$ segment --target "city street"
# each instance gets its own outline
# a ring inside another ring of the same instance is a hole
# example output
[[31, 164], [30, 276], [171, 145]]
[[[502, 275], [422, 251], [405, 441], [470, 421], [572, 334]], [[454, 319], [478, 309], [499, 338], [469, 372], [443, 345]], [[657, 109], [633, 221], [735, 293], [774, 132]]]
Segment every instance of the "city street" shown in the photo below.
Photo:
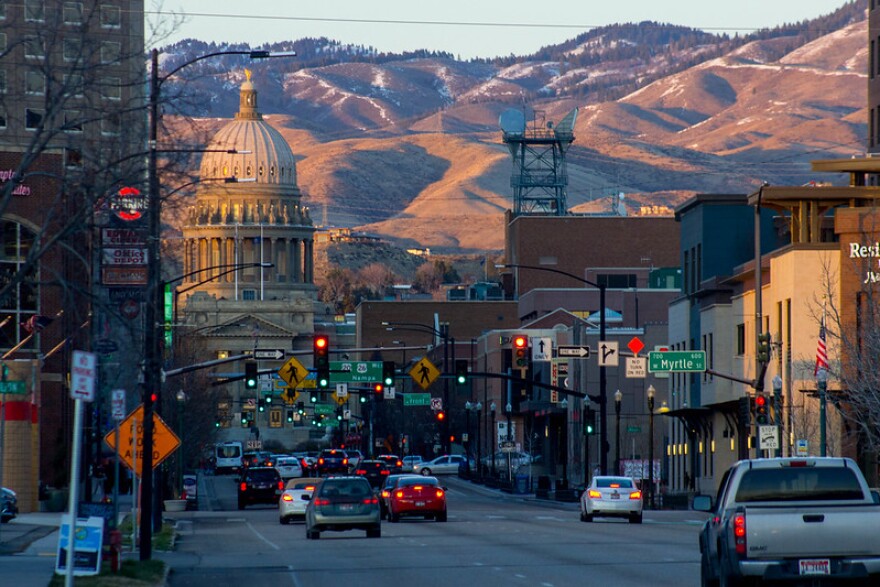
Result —
[[306, 541], [303, 523], [279, 525], [276, 507], [252, 506], [243, 511], [237, 511], [234, 476], [204, 477], [203, 511], [172, 514], [178, 521], [180, 534], [175, 553], [155, 553], [171, 565], [170, 586], [214, 586], [218, 584], [314, 587], [335, 585], [418, 586], [483, 585], [538, 585], [547, 587], [586, 584], [624, 586], [699, 584], [698, 532], [703, 514], [680, 511], [646, 512], [642, 526], [618, 520], [579, 521], [576, 504], [540, 501], [502, 494], [452, 477], [440, 478], [448, 486], [449, 523], [409, 520], [395, 524], [383, 522], [381, 539], [366, 539], [363, 532], [324, 533], [318, 541]]

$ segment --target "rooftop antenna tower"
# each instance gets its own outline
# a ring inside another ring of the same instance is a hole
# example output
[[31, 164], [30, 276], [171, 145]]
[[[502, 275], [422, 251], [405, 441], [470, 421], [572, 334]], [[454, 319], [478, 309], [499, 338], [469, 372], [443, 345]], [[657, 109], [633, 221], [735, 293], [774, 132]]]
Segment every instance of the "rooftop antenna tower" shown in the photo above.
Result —
[[570, 112], [554, 127], [552, 121], [538, 126], [536, 117], [528, 128], [524, 113], [515, 109], [506, 109], [499, 118], [503, 139], [513, 158], [513, 169], [511, 179], [514, 195], [514, 215], [550, 215], [563, 216], [567, 214], [566, 196], [568, 180], [565, 153], [574, 139], [573, 129], [578, 111], [576, 107]]

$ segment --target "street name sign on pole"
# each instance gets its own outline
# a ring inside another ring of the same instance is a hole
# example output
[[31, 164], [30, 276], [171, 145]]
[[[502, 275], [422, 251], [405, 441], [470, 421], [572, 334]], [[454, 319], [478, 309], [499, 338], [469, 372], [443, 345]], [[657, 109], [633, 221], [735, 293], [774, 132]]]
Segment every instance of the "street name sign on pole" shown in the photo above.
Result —
[[431, 405], [431, 397], [429, 393], [408, 393], [403, 395], [403, 406], [427, 406]]
[[669, 351], [661, 352], [653, 351], [648, 353], [648, 370], [651, 372], [659, 371], [672, 372], [704, 372], [706, 369], [706, 350], [692, 350], [690, 351]]
[[26, 394], [27, 392], [26, 384], [24, 381], [12, 380], [0, 381], [0, 394], [6, 393], [11, 394]]
[[382, 380], [382, 361], [330, 361], [330, 383], [333, 384], [341, 382], [350, 383], [368, 383], [377, 382]]
[[590, 347], [586, 346], [559, 346], [557, 349], [557, 354], [559, 358], [565, 357], [588, 358], [590, 355]]
[[278, 360], [282, 359], [285, 355], [285, 351], [281, 349], [256, 349], [252, 352], [255, 359]]

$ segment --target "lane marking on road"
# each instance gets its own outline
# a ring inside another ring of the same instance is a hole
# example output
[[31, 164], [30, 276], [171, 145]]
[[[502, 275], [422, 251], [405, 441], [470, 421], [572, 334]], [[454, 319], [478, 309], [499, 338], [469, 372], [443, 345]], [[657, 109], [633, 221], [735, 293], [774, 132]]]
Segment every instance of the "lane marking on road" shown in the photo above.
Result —
[[553, 516], [536, 516], [535, 519], [538, 520], [545, 521], [568, 522], [573, 520], [571, 519], [565, 519]]
[[277, 545], [269, 540], [254, 528], [250, 522], [245, 523], [249, 529], [260, 539], [275, 550], [280, 550], [280, 546]]
[[295, 569], [292, 565], [289, 565], [288, 568], [292, 581], [294, 585], [294, 587], [301, 587], [301, 584], [298, 579], [296, 574]]
[[226, 521], [228, 523], [243, 523], [247, 522], [247, 518], [227, 518]]

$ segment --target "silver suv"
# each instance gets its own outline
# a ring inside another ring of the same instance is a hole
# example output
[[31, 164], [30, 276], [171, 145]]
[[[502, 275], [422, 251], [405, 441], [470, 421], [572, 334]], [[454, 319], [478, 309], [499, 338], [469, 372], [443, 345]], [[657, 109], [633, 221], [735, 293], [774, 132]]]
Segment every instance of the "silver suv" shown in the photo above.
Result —
[[368, 538], [377, 538], [381, 536], [381, 522], [379, 502], [368, 481], [362, 477], [329, 477], [321, 482], [309, 499], [305, 515], [307, 539], [319, 539], [321, 531], [365, 530]]

